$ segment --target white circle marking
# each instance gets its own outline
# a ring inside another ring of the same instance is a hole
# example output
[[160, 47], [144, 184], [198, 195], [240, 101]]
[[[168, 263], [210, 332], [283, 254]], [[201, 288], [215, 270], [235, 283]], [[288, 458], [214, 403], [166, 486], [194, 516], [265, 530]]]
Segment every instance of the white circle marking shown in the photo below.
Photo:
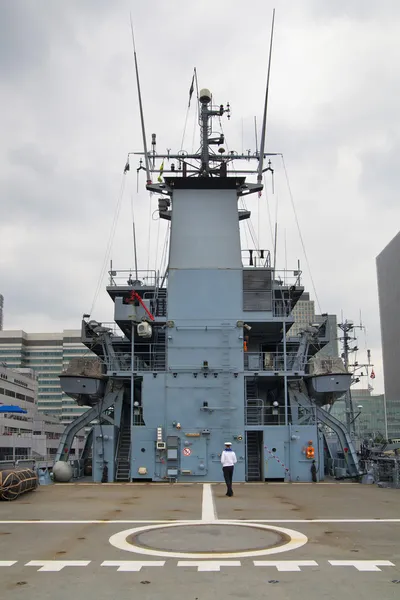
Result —
[[[150, 556], [159, 556], [173, 558], [184, 558], [203, 559], [212, 558], [216, 559], [256, 557], [285, 552], [296, 549], [304, 545], [308, 542], [308, 538], [303, 534], [297, 531], [285, 528], [269, 525], [235, 521], [222, 520], [208, 522], [202, 521], [194, 521], [178, 522], [137, 527], [119, 532], [111, 536], [109, 539], [110, 544], [119, 549], [133, 553], [142, 554]], [[198, 526], [201, 525], [227, 525], [243, 527], [249, 527], [269, 531], [273, 531], [290, 537], [290, 540], [281, 546], [270, 548], [237, 552], [214, 553], [210, 552], [198, 553], [189, 553], [158, 550], [141, 547], [128, 542], [126, 538], [146, 531], [168, 528], [186, 526]]]

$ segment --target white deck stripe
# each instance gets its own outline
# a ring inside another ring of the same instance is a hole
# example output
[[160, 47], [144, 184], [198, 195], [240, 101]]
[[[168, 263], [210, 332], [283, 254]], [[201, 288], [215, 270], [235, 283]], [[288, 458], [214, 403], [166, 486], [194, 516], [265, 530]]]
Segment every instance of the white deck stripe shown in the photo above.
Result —
[[290, 560], [286, 561], [253, 561], [255, 567], [275, 567], [278, 571], [283, 572], [297, 572], [301, 571], [301, 567], [318, 567], [318, 563], [313, 560], [307, 560], [293, 561]]
[[114, 567], [118, 567], [116, 571], [123, 572], [139, 572], [144, 567], [161, 567], [165, 565], [165, 561], [103, 561], [100, 566]]
[[392, 562], [385, 560], [354, 560], [356, 561], [346, 560], [342, 561], [336, 560], [330, 560], [329, 563], [333, 566], [337, 566], [342, 567], [351, 566], [355, 567], [359, 571], [381, 571], [380, 566], [395, 566]]
[[36, 561], [35, 560], [28, 562], [25, 566], [41, 567], [37, 571], [46, 572], [58, 572], [62, 570], [66, 567], [85, 567], [89, 565], [91, 561], [84, 561], [80, 560], [76, 561], [71, 561], [67, 560], [63, 561], [55, 560], [50, 560]]
[[375, 518], [371, 519], [318, 519], [289, 520], [280, 519], [274, 520], [268, 519], [269, 520], [250, 519], [252, 520], [245, 519], [246, 523], [248, 521], [255, 523], [399, 523], [400, 519], [388, 519]]
[[178, 561], [177, 566], [180, 567], [197, 567], [197, 572], [219, 572], [221, 567], [241, 567], [241, 561], [228, 561], [206, 560], [202, 560], [200, 561]]
[[69, 525], [74, 524], [132, 524], [141, 523], [146, 524], [176, 522], [176, 519], [170, 519], [156, 520], [147, 519], [143, 520], [7, 520], [1, 520], [0, 524], [60, 524], [60, 525], [67, 524]]
[[213, 498], [211, 484], [204, 484], [203, 487], [202, 510], [202, 521], [211, 523], [217, 521], [217, 516]]
[[[55, 525], [92, 524], [152, 524], [175, 523], [182, 523], [192, 524], [206, 522], [206, 518], [201, 520], [173, 519], [153, 520], [149, 519], [139, 520], [141, 519], [120, 520], [0, 520], [0, 524], [5, 525], [19, 524], [30, 525], [28, 524], [40, 525], [51, 524]], [[297, 519], [231, 519], [224, 519], [225, 523], [239, 524], [244, 523], [292, 523], [296, 524], [309, 523], [339, 523], [400, 523], [400, 518], [392, 519], [386, 519], [374, 518], [372, 519], [305, 519], [301, 520]], [[211, 522], [218, 520], [214, 511], [214, 505], [212, 506], [214, 517]], [[204, 496], [203, 498], [203, 513], [204, 511]]]

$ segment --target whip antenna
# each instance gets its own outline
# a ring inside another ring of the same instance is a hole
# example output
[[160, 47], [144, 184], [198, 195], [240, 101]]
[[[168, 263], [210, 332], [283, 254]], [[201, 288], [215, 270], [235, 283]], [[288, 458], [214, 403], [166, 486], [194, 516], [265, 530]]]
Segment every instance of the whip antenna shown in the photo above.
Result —
[[274, 27], [275, 13], [275, 9], [273, 9], [272, 25], [271, 30], [270, 45], [268, 66], [267, 79], [264, 109], [262, 127], [260, 147], [260, 154], [258, 170], [257, 181], [258, 185], [262, 183], [263, 164], [265, 143], [266, 128], [267, 114], [268, 101], [269, 85], [271, 64], [272, 50], [273, 37]]
[[130, 13], [130, 19], [132, 39], [135, 67], [137, 86], [139, 104], [141, 124], [143, 143], [145, 163], [146, 174], [147, 178], [147, 184], [151, 184], [151, 180], [149, 163], [149, 159], [147, 149], [145, 128], [142, 102], [141, 93], [137, 60], [132, 20], [132, 16]]

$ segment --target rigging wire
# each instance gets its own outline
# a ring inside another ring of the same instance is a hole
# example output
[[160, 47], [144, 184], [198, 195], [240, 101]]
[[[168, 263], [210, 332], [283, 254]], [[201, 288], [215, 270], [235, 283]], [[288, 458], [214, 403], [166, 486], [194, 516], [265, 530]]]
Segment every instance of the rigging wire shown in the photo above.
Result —
[[[251, 218], [245, 220], [243, 229], [247, 245], [250, 250], [250, 246], [249, 241], [247, 236], [246, 225], [255, 248], [256, 250], [258, 246], [256, 233]], [[219, 115], [219, 122], [220, 128], [225, 140], [225, 144], [227, 152], [229, 154], [229, 146], [225, 134], [221, 118]], [[248, 210], [244, 196], [241, 196], [240, 199], [242, 206], [244, 210]], [[234, 161], [232, 161], [232, 169], [235, 173], [236, 170], [234, 165]]]
[[265, 174], [264, 172], [263, 177], [265, 194], [267, 207], [268, 216], [268, 220], [270, 229], [271, 243], [271, 252], [272, 252], [274, 240], [273, 230], [272, 225], [271, 215], [269, 197], [267, 187], [267, 183]]
[[188, 106], [186, 111], [186, 115], [184, 125], [181, 142], [180, 149], [181, 151], [183, 148], [184, 140], [186, 132], [187, 125], [189, 113], [190, 111], [190, 106]]
[[160, 260], [160, 272], [164, 271], [166, 267], [167, 261], [167, 252], [168, 244], [170, 229], [171, 224], [169, 222], [166, 231], [163, 246], [162, 254]]
[[135, 278], [138, 279], [138, 269], [137, 256], [136, 235], [135, 225], [134, 212], [133, 196], [131, 193], [131, 208], [132, 224], [133, 246], [133, 257], [135, 272]]
[[[168, 272], [168, 251], [170, 236], [171, 224], [169, 221], [165, 237], [165, 243], [163, 253], [163, 255], [160, 268], [160, 272], [164, 272], [163, 277], [162, 275], [161, 287], [162, 287], [167, 276]], [[164, 266], [165, 263], [165, 268]]]
[[155, 263], [155, 273], [157, 273], [157, 268], [158, 254], [159, 244], [160, 232], [160, 228], [161, 218], [159, 218], [158, 221], [157, 233], [156, 244]]
[[108, 242], [102, 266], [95, 293], [93, 299], [91, 308], [89, 314], [92, 314], [99, 294], [107, 267], [108, 262], [110, 254], [115, 233], [116, 226], [118, 221], [120, 211], [125, 187], [125, 173], [122, 177], [122, 179], [115, 209], [113, 221]]
[[195, 136], [197, 128], [198, 120], [198, 102], [196, 102], [195, 114], [193, 130], [192, 139], [191, 154], [195, 153], [194, 152]]
[[148, 236], [148, 240], [147, 261], [147, 275], [148, 275], [150, 268], [150, 261], [151, 241], [151, 232], [152, 212], [152, 208], [151, 203], [152, 199], [152, 195], [153, 194], [149, 193], [149, 219]]
[[289, 194], [299, 235], [308, 270], [316, 301], [321, 315], [322, 312], [316, 289], [309, 262], [300, 226], [298, 219], [290, 184], [288, 175], [283, 154], [281, 154], [282, 162]]

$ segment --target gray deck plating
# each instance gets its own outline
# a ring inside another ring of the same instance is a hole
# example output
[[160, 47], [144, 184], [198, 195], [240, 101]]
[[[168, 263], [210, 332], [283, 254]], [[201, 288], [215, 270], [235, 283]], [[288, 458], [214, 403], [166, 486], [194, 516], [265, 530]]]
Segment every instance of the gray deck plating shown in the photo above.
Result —
[[[59, 599], [120, 596], [139, 594], [144, 599], [185, 597], [202, 600], [210, 598], [264, 598], [268, 594], [278, 598], [353, 598], [355, 593], [366, 598], [397, 598], [400, 589], [400, 525], [398, 491], [354, 484], [310, 485], [236, 485], [234, 498], [226, 498], [224, 485], [77, 485], [44, 486], [12, 503], [2, 503], [0, 517], [0, 578], [6, 599], [54, 597], [55, 590]], [[127, 538], [130, 545], [129, 552], [117, 546]], [[290, 540], [298, 543], [293, 549]], [[140, 533], [129, 533], [139, 528]]]

